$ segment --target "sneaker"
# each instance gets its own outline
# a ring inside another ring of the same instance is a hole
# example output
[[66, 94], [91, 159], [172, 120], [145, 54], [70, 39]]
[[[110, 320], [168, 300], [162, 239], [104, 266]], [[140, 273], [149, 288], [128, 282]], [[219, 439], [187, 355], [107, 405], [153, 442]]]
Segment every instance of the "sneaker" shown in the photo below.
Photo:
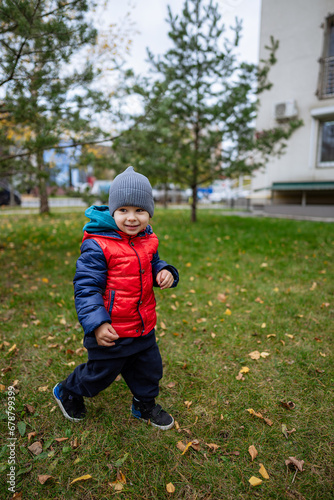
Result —
[[174, 426], [174, 421], [173, 417], [166, 412], [159, 404], [151, 403], [144, 403], [133, 399], [131, 411], [132, 415], [136, 418], [149, 423], [153, 426], [158, 428], [162, 430], [168, 430]]
[[68, 419], [72, 421], [77, 422], [83, 420], [86, 414], [86, 409], [84, 403], [83, 397], [75, 395], [67, 390], [60, 381], [53, 389], [53, 393], [54, 397], [58, 404], [64, 416]]

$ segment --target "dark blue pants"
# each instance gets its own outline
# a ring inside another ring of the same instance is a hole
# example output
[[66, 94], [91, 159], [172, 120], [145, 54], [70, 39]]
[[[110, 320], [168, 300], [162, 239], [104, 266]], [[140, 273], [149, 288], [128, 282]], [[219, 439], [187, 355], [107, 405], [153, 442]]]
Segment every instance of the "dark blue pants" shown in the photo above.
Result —
[[88, 362], [77, 366], [74, 370], [63, 383], [66, 389], [78, 395], [88, 397], [92, 397], [108, 387], [115, 379], [120, 374], [121, 374], [133, 395], [139, 400], [145, 402], [149, 402], [159, 395], [159, 382], [162, 377], [162, 363], [161, 356], [156, 341], [154, 329], [148, 335], [134, 338], [122, 338], [117, 340], [115, 346], [108, 348], [108, 358], [103, 358], [104, 347], [100, 348], [102, 359], [96, 359], [95, 352], [93, 358], [88, 360]]

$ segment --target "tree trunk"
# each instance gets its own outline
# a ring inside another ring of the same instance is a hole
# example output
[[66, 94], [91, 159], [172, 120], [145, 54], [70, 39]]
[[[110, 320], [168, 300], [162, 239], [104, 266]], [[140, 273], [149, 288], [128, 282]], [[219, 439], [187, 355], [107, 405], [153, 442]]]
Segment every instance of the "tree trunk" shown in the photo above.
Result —
[[45, 170], [45, 166], [43, 158], [43, 152], [37, 154], [37, 164], [39, 184], [39, 188], [40, 210], [40, 214], [50, 214], [48, 199], [47, 186], [47, 178]]
[[196, 222], [197, 220], [197, 186], [193, 186], [192, 189], [192, 195], [191, 214], [191, 222]]
[[9, 204], [11, 207], [15, 206], [15, 200], [13, 187], [12, 183], [9, 183], [8, 186], [10, 194], [10, 200]]

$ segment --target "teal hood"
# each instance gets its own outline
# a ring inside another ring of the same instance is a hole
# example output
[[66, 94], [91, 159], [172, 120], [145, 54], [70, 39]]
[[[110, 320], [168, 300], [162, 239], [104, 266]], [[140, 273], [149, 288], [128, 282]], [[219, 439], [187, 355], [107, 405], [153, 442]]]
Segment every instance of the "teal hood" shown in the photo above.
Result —
[[99, 206], [94, 206], [94, 205], [85, 210], [85, 216], [91, 220], [83, 227], [83, 231], [87, 231], [89, 233], [103, 232], [113, 230], [119, 231], [114, 219], [110, 214], [109, 207], [105, 205]]

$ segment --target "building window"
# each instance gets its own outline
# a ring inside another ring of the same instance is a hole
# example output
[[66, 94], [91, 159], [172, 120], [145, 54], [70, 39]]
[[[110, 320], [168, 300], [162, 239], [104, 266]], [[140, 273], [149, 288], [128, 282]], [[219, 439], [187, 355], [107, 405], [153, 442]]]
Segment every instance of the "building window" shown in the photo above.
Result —
[[323, 52], [323, 56], [320, 60], [321, 65], [319, 86], [317, 94], [321, 98], [325, 98], [334, 97], [334, 15], [331, 15], [326, 19], [325, 28], [324, 48]]
[[323, 120], [320, 124], [319, 148], [318, 165], [320, 167], [334, 167], [334, 117], [332, 120], [324, 121]]

